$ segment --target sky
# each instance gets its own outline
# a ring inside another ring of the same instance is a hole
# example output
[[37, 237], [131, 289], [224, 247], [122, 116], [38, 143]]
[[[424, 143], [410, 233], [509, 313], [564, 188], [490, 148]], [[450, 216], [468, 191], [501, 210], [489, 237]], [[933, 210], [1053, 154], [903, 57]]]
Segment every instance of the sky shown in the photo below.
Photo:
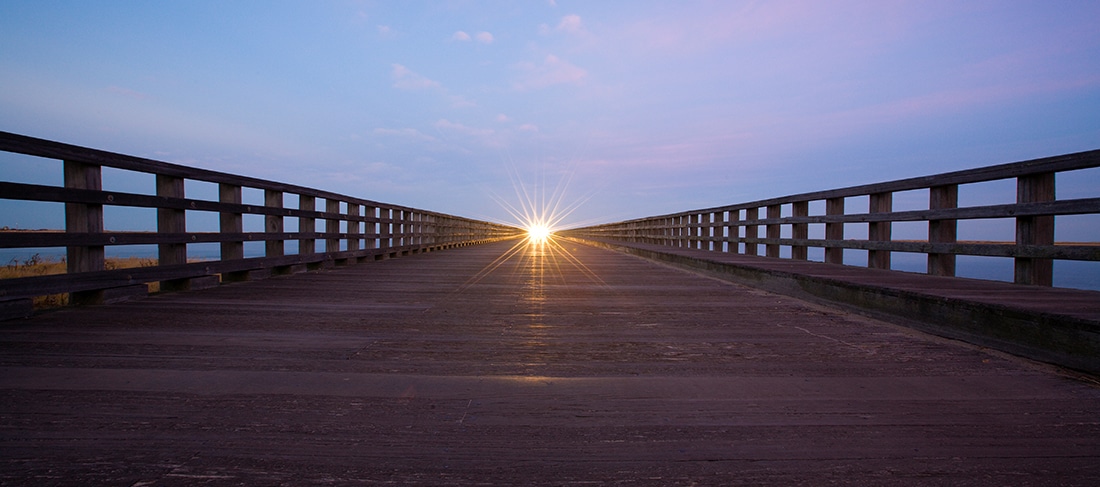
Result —
[[[580, 1], [558, 0], [502, 1], [110, 1], [0, 0], [0, 130], [176, 163], [307, 186], [368, 199], [494, 221], [511, 222], [524, 190], [536, 200], [561, 201], [562, 226], [593, 224], [950, 171], [1100, 148], [1100, 1], [992, 1]], [[0, 163], [0, 179], [34, 182], [53, 173]], [[1095, 171], [1085, 186], [1100, 187]]]

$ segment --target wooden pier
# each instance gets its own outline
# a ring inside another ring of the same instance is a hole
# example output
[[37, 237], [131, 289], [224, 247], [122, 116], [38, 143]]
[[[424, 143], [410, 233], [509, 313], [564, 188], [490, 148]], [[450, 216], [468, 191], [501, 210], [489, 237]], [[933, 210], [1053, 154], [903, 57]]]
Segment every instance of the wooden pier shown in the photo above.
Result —
[[561, 239], [540, 248], [517, 239], [164, 295], [134, 301], [41, 313], [0, 326], [0, 485], [833, 485], [1098, 485], [1100, 476], [1100, 387], [1087, 377], [830, 308], [668, 267], [642, 258]]

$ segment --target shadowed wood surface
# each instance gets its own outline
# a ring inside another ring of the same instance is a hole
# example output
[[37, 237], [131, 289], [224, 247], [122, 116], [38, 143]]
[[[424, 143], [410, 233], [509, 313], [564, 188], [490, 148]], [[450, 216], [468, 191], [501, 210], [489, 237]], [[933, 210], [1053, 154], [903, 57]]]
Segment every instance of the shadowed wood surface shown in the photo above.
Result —
[[537, 248], [503, 242], [184, 293], [167, 294], [129, 303], [48, 313], [0, 326], [0, 485], [511, 485], [526, 484], [727, 485], [731, 484], [988, 485], [1095, 485], [1100, 479], [1100, 388], [1022, 361], [789, 298], [680, 271], [626, 255], [569, 242]]

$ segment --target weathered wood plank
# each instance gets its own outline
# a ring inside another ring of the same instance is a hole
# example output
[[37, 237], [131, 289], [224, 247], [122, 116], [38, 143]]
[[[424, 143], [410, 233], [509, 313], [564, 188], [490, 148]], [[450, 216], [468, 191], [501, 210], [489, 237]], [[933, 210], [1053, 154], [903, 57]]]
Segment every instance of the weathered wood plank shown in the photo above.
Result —
[[[571, 244], [540, 255], [524, 250], [505, 260], [510, 242], [179, 294], [129, 303], [44, 314], [0, 329], [0, 389], [4, 390], [0, 460], [4, 475], [33, 484], [109, 485], [178, 484], [290, 485], [294, 484], [517, 485], [607, 484], [690, 485], [942, 484], [947, 485], [1093, 485], [1100, 477], [1100, 394], [1094, 386], [1020, 360], [775, 294], [724, 283], [632, 257]], [[835, 272], [873, 270], [820, 266]]]

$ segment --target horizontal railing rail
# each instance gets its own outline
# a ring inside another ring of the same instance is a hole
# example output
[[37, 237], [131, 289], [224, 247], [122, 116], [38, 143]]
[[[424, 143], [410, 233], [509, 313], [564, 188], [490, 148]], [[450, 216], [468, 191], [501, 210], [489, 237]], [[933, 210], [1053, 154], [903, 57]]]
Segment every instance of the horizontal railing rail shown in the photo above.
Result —
[[[514, 227], [414, 208], [367, 200], [311, 188], [185, 166], [8, 133], [0, 131], [0, 151], [56, 160], [63, 164], [63, 185], [56, 186], [0, 181], [0, 200], [64, 203], [65, 221], [64, 229], [0, 232], [0, 248], [65, 248], [66, 274], [0, 279], [0, 306], [24, 313], [33, 297], [68, 293], [73, 304], [98, 303], [145, 290], [148, 283], [158, 282], [162, 290], [180, 290], [346, 263], [372, 260], [511, 238], [521, 233]], [[112, 231], [104, 228], [104, 206], [156, 209], [156, 228], [148, 231]], [[157, 245], [156, 266], [108, 270], [104, 249], [124, 245]], [[155, 195], [103, 190], [102, 167], [155, 175]], [[204, 212], [217, 215], [217, 230], [187, 231], [188, 212]], [[185, 193], [185, 181], [217, 184], [217, 199], [190, 198]], [[189, 258], [187, 245], [219, 243], [219, 258], [198, 261]], [[263, 231], [244, 231], [244, 216], [255, 215], [263, 217]], [[245, 256], [246, 242], [264, 242], [263, 256]], [[243, 203], [244, 190], [263, 192], [263, 204]], [[285, 231], [286, 219], [296, 219], [298, 231]], [[284, 205], [287, 195], [298, 197], [297, 208]], [[287, 252], [287, 241], [298, 243], [297, 253]]]
[[[901, 180], [781, 197], [579, 228], [564, 233], [578, 237], [757, 255], [776, 257], [788, 252], [791, 259], [808, 260], [808, 248], [822, 248], [824, 263], [844, 264], [844, 249], [867, 250], [867, 267], [891, 269], [891, 252], [919, 253], [927, 256], [926, 274], [956, 276], [956, 255], [1007, 257], [1014, 258], [1014, 283], [1049, 286], [1053, 285], [1053, 260], [1100, 261], [1100, 242], [1055, 242], [1055, 216], [1100, 214], [1100, 197], [1056, 200], [1055, 176], [1072, 171], [1100, 167], [1100, 150], [1090, 151]], [[960, 185], [1015, 179], [1015, 203], [959, 207]], [[1007, 242], [970, 241], [958, 240], [958, 221], [1008, 218], [1015, 221], [1015, 240]], [[924, 190], [928, 192], [926, 209], [893, 211], [894, 194]], [[893, 223], [927, 222], [926, 240], [893, 239]], [[845, 235], [845, 224], [867, 224], [866, 238], [851, 238]], [[845, 202], [850, 198], [867, 198], [867, 212], [847, 212]], [[823, 238], [809, 238], [810, 225], [823, 225]], [[822, 214], [810, 215], [811, 203], [823, 204]], [[1100, 194], [1100, 187], [1091, 189]]]

